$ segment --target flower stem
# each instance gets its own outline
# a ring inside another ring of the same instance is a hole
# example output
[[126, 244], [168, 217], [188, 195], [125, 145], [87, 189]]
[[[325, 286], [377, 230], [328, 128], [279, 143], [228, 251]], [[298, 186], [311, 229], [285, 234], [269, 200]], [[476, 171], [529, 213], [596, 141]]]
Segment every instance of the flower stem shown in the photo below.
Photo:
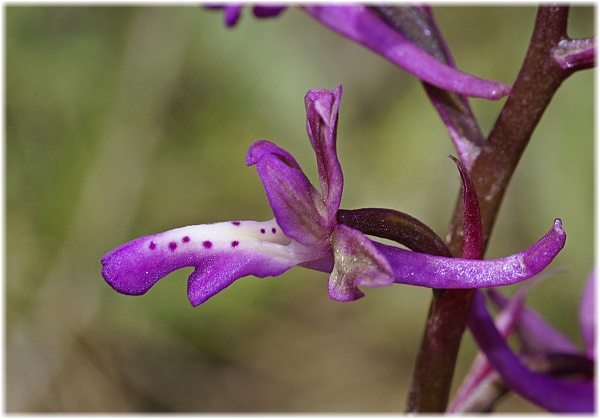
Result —
[[[471, 173], [480, 199], [484, 248], [487, 246], [500, 206], [510, 180], [530, 138], [557, 89], [571, 72], [562, 68], [554, 59], [554, 50], [566, 36], [568, 7], [548, 6], [541, 6], [538, 11], [533, 36], [523, 65], [510, 94], [480, 154], [476, 160]], [[457, 204], [450, 228], [451, 239], [449, 245], [453, 254], [459, 254], [462, 243], [462, 201], [457, 199]]]
[[[486, 248], [503, 198], [513, 173], [537, 124], [559, 86], [572, 71], [565, 70], [555, 60], [553, 52], [566, 37], [568, 7], [552, 5], [539, 7], [532, 37], [526, 57], [512, 90], [489, 136], [470, 171], [479, 197], [482, 222], [482, 245]], [[435, 290], [421, 347], [417, 359], [406, 409], [407, 412], [442, 412], [446, 409], [460, 343], [469, 317], [473, 290]], [[459, 195], [449, 230], [448, 245], [454, 257], [461, 255], [463, 238], [463, 201]]]

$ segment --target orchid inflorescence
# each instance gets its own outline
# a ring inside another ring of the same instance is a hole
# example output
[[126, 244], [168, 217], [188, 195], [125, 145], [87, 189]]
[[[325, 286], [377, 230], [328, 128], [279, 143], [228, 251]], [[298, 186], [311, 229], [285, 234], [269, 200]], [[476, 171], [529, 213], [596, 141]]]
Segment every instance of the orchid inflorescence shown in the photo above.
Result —
[[[467, 324], [488, 360], [480, 358], [448, 411], [467, 411], [474, 406], [488, 411], [499, 396], [490, 383], [499, 382], [539, 405], [553, 411], [588, 411], [593, 410], [593, 326], [592, 291], [586, 291], [581, 313], [587, 351], [580, 352], [568, 345], [554, 345], [562, 338], [544, 339], [557, 333], [524, 307], [523, 300], [531, 281], [526, 282], [521, 293], [511, 300], [490, 288], [526, 281], [543, 272], [564, 246], [567, 237], [558, 217], [548, 232], [528, 249], [502, 259], [482, 260], [486, 242], [476, 184], [471, 172], [486, 143], [467, 102], [467, 96], [496, 100], [512, 92], [506, 84], [481, 79], [457, 70], [429, 9], [425, 7], [307, 6], [302, 8], [310, 15], [336, 32], [372, 50], [420, 79], [445, 124], [458, 152], [458, 158], [450, 156], [459, 170], [463, 195], [461, 217], [463, 231], [460, 257], [454, 257], [446, 243], [430, 228], [415, 218], [395, 210], [378, 208], [340, 209], [344, 180], [336, 149], [338, 120], [343, 88], [309, 90], [305, 97], [307, 133], [316, 158], [320, 189], [313, 186], [292, 154], [267, 140], [255, 141], [246, 154], [247, 166], [255, 166], [264, 187], [274, 218], [265, 222], [237, 220], [183, 227], [135, 239], [106, 254], [102, 259], [102, 276], [116, 291], [130, 295], [145, 294], [159, 279], [182, 267], [195, 268], [188, 280], [188, 297], [193, 306], [202, 304], [240, 278], [251, 275], [259, 277], [277, 276], [296, 266], [329, 273], [328, 292], [331, 300], [353, 301], [366, 295], [359, 287], [380, 287], [400, 283], [442, 290], [463, 289], [472, 293], [472, 310]], [[565, 376], [548, 376], [548, 370], [530, 369], [521, 360], [531, 359], [531, 352], [553, 358], [544, 365], [557, 366], [555, 360], [570, 360]], [[520, 324], [522, 328], [521, 338], [526, 342], [537, 336], [542, 343], [534, 350], [516, 356], [506, 344], [508, 333]], [[571, 57], [580, 68], [587, 68], [593, 60], [593, 45], [578, 43]], [[488, 289], [488, 296], [505, 311], [496, 327], [487, 310], [482, 289]], [[278, 16], [286, 8], [275, 6], [257, 6], [252, 9], [257, 17]], [[228, 26], [236, 25], [242, 10], [240, 6], [225, 6], [225, 21]], [[399, 245], [384, 244], [376, 238], [390, 239]], [[562, 48], [560, 57], [563, 63], [570, 53]], [[419, 23], [420, 32], [406, 22]], [[551, 401], [543, 394], [552, 394]]]

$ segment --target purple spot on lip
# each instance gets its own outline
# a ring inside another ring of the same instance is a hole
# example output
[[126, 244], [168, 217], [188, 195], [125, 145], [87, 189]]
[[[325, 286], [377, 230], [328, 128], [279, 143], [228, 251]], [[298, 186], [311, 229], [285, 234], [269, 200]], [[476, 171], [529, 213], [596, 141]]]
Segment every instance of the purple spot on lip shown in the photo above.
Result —
[[232, 221], [231, 223], [236, 226], [238, 226], [242, 223], [239, 221]]
[[203, 245], [206, 249], [210, 249], [212, 246], [212, 242], [210, 241], [205, 241], [202, 243]]
[[259, 231], [263, 234], [265, 234], [266, 230], [263, 228]]
[[156, 249], [156, 243], [155, 243], [152, 241], [149, 246], [149, 249], [152, 250]]
[[177, 247], [177, 243], [175, 242], [170, 242], [168, 246], [171, 251], [174, 251]]
[[275, 234], [277, 230], [275, 229], [277, 228], [272, 228], [272, 230], [271, 230], [273, 234]]
[[189, 236], [185, 236], [182, 238], [182, 242], [185, 243], [186, 243], [190, 241], [190, 237]]
[[231, 243], [231, 247], [237, 247], [239, 245], [239, 241], [232, 241]]

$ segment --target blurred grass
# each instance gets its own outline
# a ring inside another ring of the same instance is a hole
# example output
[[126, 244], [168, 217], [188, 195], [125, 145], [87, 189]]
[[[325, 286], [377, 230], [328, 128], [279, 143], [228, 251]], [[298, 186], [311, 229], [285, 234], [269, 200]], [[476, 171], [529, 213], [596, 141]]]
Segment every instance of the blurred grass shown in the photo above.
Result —
[[[245, 278], [197, 309], [190, 306], [185, 293], [187, 271], [175, 272], [142, 297], [121, 296], [109, 288], [100, 275], [100, 256], [127, 240], [180, 226], [242, 218], [264, 220], [272, 216], [254, 168], [245, 167], [245, 151], [254, 140], [269, 139], [290, 151], [315, 181], [315, 160], [305, 134], [303, 97], [310, 88], [344, 87], [338, 135], [339, 154], [346, 179], [343, 208], [384, 206], [408, 212], [444, 235], [459, 186], [458, 172], [446, 155], [454, 151], [444, 129], [417, 80], [368, 51], [330, 32], [295, 8], [276, 19], [258, 21], [246, 10], [237, 28], [224, 29], [220, 13], [196, 7], [49, 7], [7, 6], [6, 11], [6, 326], [6, 407], [9, 412], [395, 412], [402, 411], [429, 301], [429, 290], [405, 286], [366, 290], [367, 298], [347, 305], [327, 299], [326, 275], [297, 268], [278, 278]], [[567, 245], [554, 264], [571, 270], [536, 287], [528, 301], [566, 334], [579, 342], [576, 310], [582, 286], [593, 263], [593, 71], [577, 73], [564, 83], [537, 129], [517, 171], [501, 212], [487, 257], [501, 257], [525, 249], [549, 229], [554, 218], [561, 217], [568, 235]], [[460, 68], [480, 76], [512, 83], [521, 64], [536, 14], [533, 7], [436, 7], [433, 11]], [[593, 35], [593, 8], [577, 6], [571, 10], [570, 36]], [[484, 131], [489, 130], [503, 102], [472, 101]], [[458, 385], [475, 351], [467, 335], [455, 380]], [[500, 406], [503, 411], [538, 411], [512, 395]]]

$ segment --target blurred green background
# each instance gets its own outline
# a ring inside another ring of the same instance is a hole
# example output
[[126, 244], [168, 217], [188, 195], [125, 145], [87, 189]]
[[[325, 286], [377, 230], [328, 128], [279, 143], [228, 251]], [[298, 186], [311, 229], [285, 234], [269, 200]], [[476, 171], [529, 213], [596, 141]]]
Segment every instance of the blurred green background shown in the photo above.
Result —
[[[426, 222], [443, 237], [459, 190], [460, 176], [447, 154], [453, 152], [450, 139], [417, 80], [373, 53], [329, 31], [298, 9], [290, 9], [278, 18], [258, 21], [246, 8], [237, 28], [225, 29], [221, 13], [197, 7], [6, 7], [6, 410], [18, 412], [402, 412], [430, 298], [430, 290], [402, 285], [366, 290], [367, 297], [354, 303], [337, 303], [327, 298], [327, 275], [297, 268], [277, 278], [244, 278], [203, 305], [193, 309], [185, 296], [188, 268], [172, 274], [141, 297], [124, 296], [113, 291], [100, 276], [102, 255], [128, 240], [181, 226], [235, 219], [265, 220], [273, 217], [255, 169], [245, 167], [245, 152], [253, 141], [267, 138], [293, 153], [312, 180], [317, 180], [314, 158], [305, 130], [303, 97], [309, 89], [343, 86], [337, 146], [346, 181], [342, 208], [387, 207], [404, 211]], [[486, 257], [500, 257], [522, 251], [549, 230], [555, 217], [562, 217], [568, 244], [553, 264], [569, 270], [537, 286], [528, 301], [563, 332], [580, 343], [576, 309], [582, 287], [593, 263], [593, 71], [576, 73], [563, 84], [538, 127], [514, 177]], [[460, 69], [512, 85], [526, 51], [536, 11], [531, 7], [439, 7], [433, 10]], [[573, 38], [593, 35], [593, 8], [574, 7], [568, 32]], [[503, 102], [471, 101], [487, 134]], [[467, 332], [458, 364], [455, 387], [469, 367], [476, 348]], [[539, 411], [513, 394], [500, 403], [500, 411]]]

